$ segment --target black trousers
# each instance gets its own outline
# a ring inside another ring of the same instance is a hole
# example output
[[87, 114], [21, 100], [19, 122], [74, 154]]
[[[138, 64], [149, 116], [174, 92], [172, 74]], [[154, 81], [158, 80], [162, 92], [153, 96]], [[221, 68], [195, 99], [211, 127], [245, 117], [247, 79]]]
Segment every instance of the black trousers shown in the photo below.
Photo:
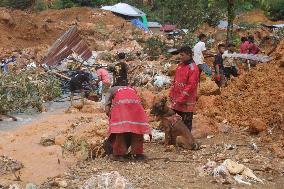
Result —
[[235, 77], [239, 76], [238, 75], [238, 72], [236, 68], [237, 67], [231, 66], [233, 67], [225, 67], [224, 70], [224, 74], [228, 81], [231, 77], [231, 75]]
[[187, 126], [191, 133], [192, 127], [192, 122], [193, 116], [193, 112], [183, 112], [175, 110], [174, 111], [183, 118], [182, 119], [182, 120], [186, 126]]

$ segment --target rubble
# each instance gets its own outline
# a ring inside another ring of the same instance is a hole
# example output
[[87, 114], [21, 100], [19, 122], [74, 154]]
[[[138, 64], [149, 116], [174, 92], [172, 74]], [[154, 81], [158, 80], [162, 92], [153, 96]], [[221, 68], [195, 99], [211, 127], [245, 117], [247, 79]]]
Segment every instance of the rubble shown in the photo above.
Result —
[[263, 183], [263, 181], [254, 175], [253, 171], [242, 164], [239, 164], [235, 162], [230, 159], [226, 159], [221, 165], [213, 169], [213, 175], [214, 177], [218, 177], [220, 176], [224, 178], [222, 179], [231, 179], [226, 177], [230, 177], [231, 175], [235, 175], [233, 178], [239, 183], [250, 184], [249, 180], [246, 181], [245, 178], [255, 180], [255, 181]]
[[106, 173], [102, 173], [104, 174], [94, 176], [87, 180], [83, 186], [79, 189], [87, 189], [100, 188], [117, 189], [117, 188], [124, 189], [131, 189], [133, 188], [129, 182], [124, 178], [116, 171], [112, 171], [114, 172]]
[[45, 135], [43, 136], [42, 136], [40, 140], [40, 144], [44, 146], [50, 146], [55, 144], [55, 136], [47, 135], [49, 136]]
[[[188, 167], [196, 167], [200, 164], [204, 165], [209, 158], [214, 159], [206, 164], [205, 169], [206, 175], [212, 174], [217, 165], [225, 160], [221, 168], [215, 171], [216, 175], [220, 174], [231, 179], [225, 179], [221, 183], [230, 185], [229, 187], [238, 188], [237, 183], [251, 184], [251, 180], [243, 177], [248, 176], [261, 182], [248, 167], [255, 169], [262, 179], [272, 178], [269, 180], [277, 179], [284, 174], [280, 171], [283, 166], [274, 163], [283, 157], [283, 138], [278, 137], [283, 133], [283, 111], [282, 94], [283, 66], [282, 57], [284, 41], [270, 56], [275, 58], [266, 64], [260, 65], [231, 82], [229, 86], [220, 92], [214, 81], [209, 78], [202, 77], [199, 91], [197, 113], [194, 117], [193, 136], [205, 143], [199, 151], [194, 152], [170, 150], [166, 152], [159, 142], [164, 139], [164, 133], [158, 129], [158, 123], [150, 119], [150, 123], [153, 128], [153, 141], [146, 137], [145, 153], [150, 159], [142, 163], [132, 162], [126, 163], [112, 162], [106, 157], [102, 148], [103, 142], [106, 136], [108, 120], [99, 103], [89, 103], [68, 108], [62, 117], [69, 119], [63, 130], [59, 122], [58, 132], [54, 137], [42, 136], [41, 143], [45, 145], [61, 146], [63, 157], [76, 157], [71, 169], [53, 178], [48, 178], [41, 188], [91, 188], [95, 187], [124, 188], [157, 188], [163, 187], [174, 188], [181, 188], [188, 187], [188, 182], [194, 187], [200, 187], [200, 183], [205, 188], [220, 187], [219, 183], [212, 182], [212, 177], [201, 178], [195, 173], [195, 169], [188, 169]], [[0, 26], [1, 42], [0, 46], [1, 56], [10, 57], [11, 53], [17, 57], [17, 62], [11, 67], [17, 66], [15, 74], [21, 76], [20, 80], [5, 81], [0, 91], [1, 97], [11, 93], [3, 91], [9, 84], [9, 90], [15, 86], [14, 96], [18, 98], [15, 91], [21, 91], [21, 86], [37, 93], [28, 93], [23, 103], [14, 98], [6, 102], [0, 100], [6, 106], [0, 106], [0, 111], [6, 112], [11, 110], [20, 111], [28, 106], [35, 104], [40, 109], [43, 102], [54, 99], [59, 93], [58, 80], [42, 71], [39, 63], [47, 59], [46, 54], [52, 43], [71, 27], [77, 26], [82, 38], [93, 51], [89, 62], [73, 54], [60, 60], [61, 67], [56, 67], [67, 81], [71, 75], [65, 75], [63, 71], [75, 70], [82, 65], [88, 69], [98, 64], [104, 64], [108, 66], [114, 63], [116, 53], [121, 51], [128, 53], [126, 58], [130, 68], [129, 75], [130, 84], [136, 86], [146, 110], [151, 106], [155, 97], [168, 94], [168, 88], [177, 66], [175, 57], [168, 60], [163, 56], [150, 57], [158, 61], [148, 61], [149, 55], [143, 53], [145, 43], [151, 35], [146, 36], [140, 33], [124, 20], [108, 12], [86, 8], [73, 8], [64, 10], [49, 10], [35, 14], [11, 9], [8, 16], [0, 17], [0, 24], [5, 24]], [[277, 144], [269, 148], [260, 144], [266, 135], [270, 135], [266, 143], [276, 142]], [[238, 133], [238, 126], [243, 127], [245, 131], [258, 135], [249, 135], [245, 133]], [[12, 22], [15, 28], [8, 33], [8, 23]], [[239, 164], [227, 159], [233, 157], [246, 165]], [[80, 116], [75, 122], [68, 122], [75, 116]], [[220, 39], [224, 39], [225, 34], [216, 32], [216, 36], [220, 34]], [[213, 47], [221, 40], [211, 40]], [[6, 47], [13, 43], [16, 47]], [[260, 57], [265, 61], [270, 57]], [[29, 67], [29, 72], [21, 71]], [[8, 11], [1, 8], [0, 13]], [[272, 170], [268, 165], [276, 166]], [[61, 164], [59, 158], [55, 163]], [[277, 183], [267, 182], [268, 185]], [[207, 59], [211, 65], [212, 60]], [[261, 184], [255, 186], [262, 188]], [[16, 106], [11, 101], [15, 101]]]
[[18, 171], [24, 167], [22, 163], [16, 160], [6, 156], [1, 155], [0, 158], [0, 176], [2, 175], [16, 173], [14, 172]]

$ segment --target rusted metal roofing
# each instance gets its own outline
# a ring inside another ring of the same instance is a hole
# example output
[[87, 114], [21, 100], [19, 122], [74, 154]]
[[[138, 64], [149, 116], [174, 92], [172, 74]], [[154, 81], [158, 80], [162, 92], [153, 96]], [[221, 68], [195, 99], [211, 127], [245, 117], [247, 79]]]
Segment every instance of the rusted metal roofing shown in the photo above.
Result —
[[81, 37], [76, 26], [73, 26], [67, 31], [58, 39], [56, 41], [53, 45], [49, 50], [46, 57], [44, 59], [43, 64], [48, 64], [46, 65], [52, 66], [57, 64], [74, 52], [78, 55], [84, 60], [88, 60], [92, 55], [92, 53], [88, 46], [88, 45]]

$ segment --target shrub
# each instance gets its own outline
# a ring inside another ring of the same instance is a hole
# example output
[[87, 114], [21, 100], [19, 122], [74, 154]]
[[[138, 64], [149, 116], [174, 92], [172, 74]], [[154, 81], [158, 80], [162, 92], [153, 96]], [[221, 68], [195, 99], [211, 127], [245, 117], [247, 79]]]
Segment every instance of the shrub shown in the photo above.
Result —
[[44, 1], [45, 0], [37, 0], [34, 8], [36, 11], [42, 11], [47, 9], [46, 5]]
[[58, 79], [54, 77], [45, 74], [35, 73], [27, 71], [22, 71], [18, 74], [13, 74], [13, 73], [5, 75], [0, 75], [0, 113], [15, 112], [23, 112], [29, 107], [38, 108], [36, 109], [41, 110], [42, 105], [44, 101], [48, 101], [53, 99], [61, 95], [60, 83]]
[[158, 59], [158, 56], [166, 52], [166, 45], [163, 41], [162, 42], [160, 38], [155, 36], [156, 37], [152, 37], [147, 40], [146, 41], [144, 45], [144, 51], [153, 59]]

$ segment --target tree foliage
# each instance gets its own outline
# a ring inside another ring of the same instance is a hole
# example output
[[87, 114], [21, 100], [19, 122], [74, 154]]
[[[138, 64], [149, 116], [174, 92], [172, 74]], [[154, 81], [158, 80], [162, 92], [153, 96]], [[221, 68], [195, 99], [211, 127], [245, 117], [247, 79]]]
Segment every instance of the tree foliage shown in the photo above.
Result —
[[233, 8], [230, 15], [228, 15], [228, 7], [230, 0], [180, 0], [176, 1], [170, 0], [153, 0], [149, 1], [141, 0], [56, 0], [50, 8], [43, 4], [43, 0], [0, 0], [0, 6], [8, 6], [8, 7], [24, 9], [31, 7], [40, 11], [49, 8], [62, 9], [77, 6], [87, 6], [99, 8], [104, 5], [112, 5], [121, 2], [128, 3], [135, 6], [144, 11], [147, 15], [149, 20], [156, 21], [163, 23], [168, 23], [175, 24], [183, 28], [189, 28], [192, 32], [201, 24], [205, 22], [212, 26], [217, 25], [220, 19], [225, 18], [233, 20], [233, 13], [236, 14], [243, 11], [247, 11], [256, 8], [261, 8], [266, 11], [267, 15], [274, 19], [284, 19], [284, 0], [234, 0]]

